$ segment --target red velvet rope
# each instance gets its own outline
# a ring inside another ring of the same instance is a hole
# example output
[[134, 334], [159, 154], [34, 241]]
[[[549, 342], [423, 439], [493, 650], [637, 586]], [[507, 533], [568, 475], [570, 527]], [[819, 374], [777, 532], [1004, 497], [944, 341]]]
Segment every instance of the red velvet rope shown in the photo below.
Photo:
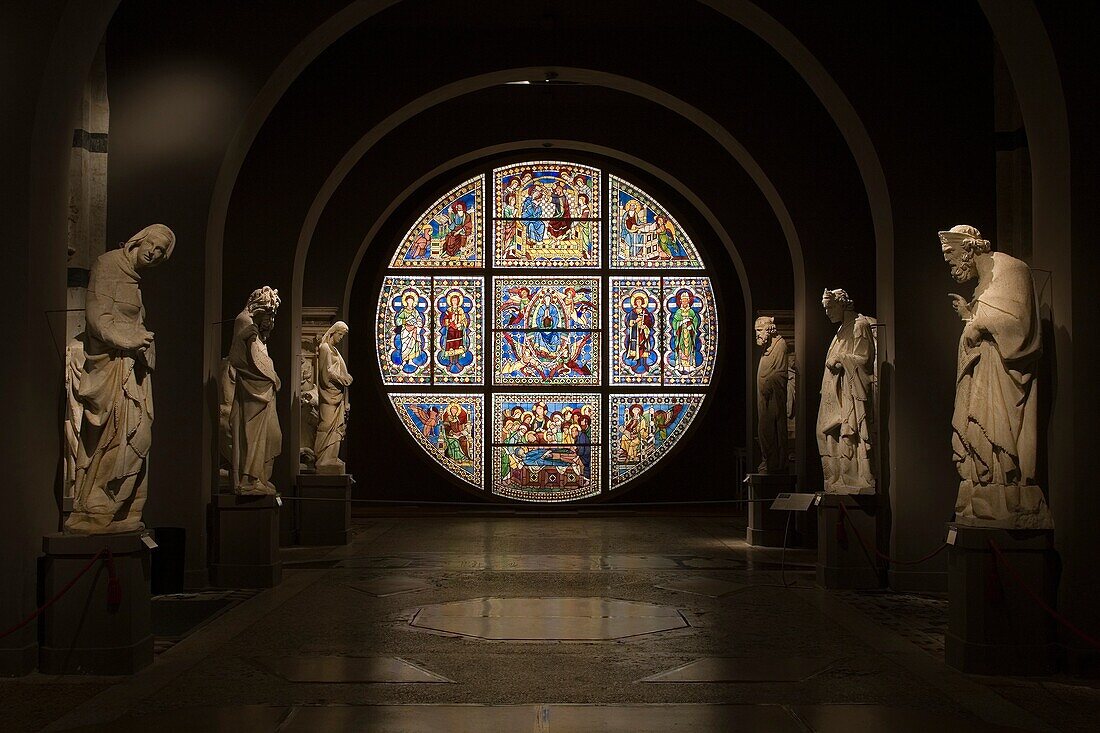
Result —
[[[121, 604], [121, 588], [115, 570], [113, 556], [108, 547], [102, 547], [90, 560], [61, 590], [26, 618], [14, 626], [0, 633], [0, 640], [23, 628], [40, 615], [68, 592], [86, 572], [90, 570], [100, 558], [106, 555], [108, 570], [108, 606], [116, 609]], [[112, 592], [112, 583], [115, 587], [114, 596]], [[112, 602], [117, 597], [116, 602]]]
[[1100, 641], [1083, 631], [1050, 606], [1033, 590], [1024, 582], [1021, 576], [993, 540], [989, 540], [988, 543], [992, 550], [995, 557], [1008, 572], [1015, 584], [1038, 605], [1059, 623], [1094, 648], [1100, 649]]
[[896, 559], [880, 551], [875, 547], [867, 543], [856, 527], [848, 514], [846, 507], [843, 503], [839, 503], [840, 512], [844, 519], [847, 520], [860, 543], [867, 551], [872, 553], [881, 559], [893, 564], [900, 565], [914, 565], [922, 563], [934, 557], [944, 550], [949, 545], [945, 543], [923, 557], [913, 560], [902, 560]]

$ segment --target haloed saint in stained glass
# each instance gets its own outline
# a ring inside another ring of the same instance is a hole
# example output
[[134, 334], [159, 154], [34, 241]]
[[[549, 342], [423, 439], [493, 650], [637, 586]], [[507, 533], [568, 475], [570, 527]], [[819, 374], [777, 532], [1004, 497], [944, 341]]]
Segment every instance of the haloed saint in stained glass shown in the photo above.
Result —
[[716, 313], [710, 279], [703, 277], [690, 278], [663, 278], [665, 321], [664, 345], [667, 349], [664, 358], [664, 384], [709, 384], [713, 373], [717, 339]]
[[385, 276], [378, 306], [376, 330], [380, 367], [384, 384], [422, 384], [431, 381], [428, 365], [430, 344], [429, 323], [430, 277]]
[[612, 268], [670, 268], [702, 269], [702, 264], [694, 245], [687, 234], [667, 211], [641, 190], [614, 176], [610, 176], [610, 208], [609, 225]]
[[599, 327], [600, 278], [595, 277], [573, 278], [552, 278], [499, 277], [494, 279], [496, 375], [494, 381], [498, 384], [599, 384], [599, 332], [591, 330]]
[[552, 161], [540, 161], [499, 168], [494, 171], [495, 189], [494, 219], [494, 264], [499, 267], [600, 267], [600, 171], [586, 166]]
[[435, 383], [481, 383], [483, 368], [481, 333], [483, 316], [482, 307], [483, 279], [479, 277], [457, 278], [446, 278], [441, 277], [433, 279], [436, 324], [435, 337]]
[[480, 395], [431, 393], [433, 394], [390, 394], [390, 399], [403, 424], [419, 445], [434, 459], [460, 478], [478, 488], [482, 488], [482, 438], [484, 430], [483, 417], [484, 396]]
[[618, 488], [650, 468], [684, 435], [706, 396], [701, 394], [631, 394], [627, 395], [611, 395], [610, 402], [611, 441], [611, 489]]
[[659, 333], [660, 323], [661, 279], [657, 277], [611, 277], [610, 281], [611, 363], [611, 384], [657, 384], [661, 383], [660, 345], [661, 341]]
[[599, 494], [600, 438], [600, 397], [596, 395], [540, 395], [496, 394], [494, 398], [494, 449], [493, 466], [498, 472], [493, 482], [494, 493], [526, 501], [564, 501]]
[[391, 260], [391, 267], [427, 268], [479, 267], [483, 266], [484, 218], [484, 176], [478, 176], [459, 185], [437, 200], [420, 218], [407, 234]]

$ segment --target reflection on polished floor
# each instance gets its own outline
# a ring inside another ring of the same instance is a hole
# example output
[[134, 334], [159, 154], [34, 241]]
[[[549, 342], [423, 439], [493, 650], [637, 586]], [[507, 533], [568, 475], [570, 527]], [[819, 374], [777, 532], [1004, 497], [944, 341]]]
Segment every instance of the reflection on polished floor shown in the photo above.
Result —
[[[739, 520], [728, 516], [457, 517], [360, 517], [348, 547], [287, 549], [284, 582], [223, 612], [158, 656], [154, 665], [132, 678], [101, 680], [34, 676], [1, 682], [0, 730], [173, 731], [735, 731], [905, 731], [1090, 730], [1100, 709], [1100, 691], [1077, 684], [968, 677], [945, 667], [938, 656], [901, 633], [913, 605], [913, 624], [924, 628], [942, 605], [863, 596], [814, 590], [811, 551], [750, 549]], [[888, 608], [891, 624], [875, 618], [878, 607]]]

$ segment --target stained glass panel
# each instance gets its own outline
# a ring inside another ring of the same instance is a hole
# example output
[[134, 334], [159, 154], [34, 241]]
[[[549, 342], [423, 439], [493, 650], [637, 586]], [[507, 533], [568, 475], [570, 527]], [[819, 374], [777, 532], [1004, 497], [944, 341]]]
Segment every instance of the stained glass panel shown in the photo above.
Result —
[[661, 380], [660, 346], [663, 342], [660, 336], [661, 320], [660, 306], [661, 298], [661, 279], [657, 277], [611, 277], [610, 281], [609, 318], [611, 329], [611, 339], [609, 352], [611, 361], [611, 383], [617, 385], [642, 384], [659, 384]]
[[600, 279], [596, 277], [571, 278], [565, 277], [526, 278], [522, 277], [499, 277], [494, 279], [495, 326], [496, 384], [600, 384], [600, 333], [589, 330], [600, 326]]
[[434, 357], [435, 383], [440, 384], [480, 384], [483, 380], [482, 328], [483, 324], [483, 279], [479, 277], [437, 277], [433, 281], [435, 329], [435, 353]]
[[663, 289], [665, 320], [664, 344], [666, 352], [663, 359], [665, 384], [692, 385], [709, 384], [713, 373], [717, 340], [716, 312], [710, 279], [705, 277], [688, 278], [663, 278]]
[[378, 306], [376, 328], [379, 362], [384, 384], [424, 384], [430, 382], [429, 361], [430, 340], [429, 325], [430, 278], [421, 276], [385, 276]]
[[525, 384], [550, 386], [562, 384], [599, 385], [599, 332], [587, 331], [495, 331], [497, 365], [495, 383], [500, 385]]
[[599, 328], [600, 277], [494, 277], [494, 301], [496, 310], [495, 327], [514, 330], [535, 329], [539, 330], [560, 329], [570, 330]]
[[410, 229], [392, 258], [390, 267], [432, 268], [483, 267], [484, 217], [484, 176], [478, 176], [454, 188], [435, 202]]
[[479, 394], [389, 394], [390, 400], [406, 428], [420, 446], [435, 460], [460, 479], [480, 489], [482, 484], [484, 418], [483, 413], [484, 397]]
[[612, 268], [670, 268], [702, 269], [702, 262], [689, 236], [669, 213], [641, 190], [614, 176], [609, 176], [610, 194], [609, 236]]
[[630, 394], [610, 396], [611, 462], [611, 490], [617, 489], [650, 468], [685, 434], [706, 395], [692, 394], [661, 395], [657, 394]]
[[496, 394], [493, 401], [494, 418], [493, 493], [525, 501], [567, 501], [600, 494], [600, 395], [542, 395]]
[[537, 161], [499, 168], [494, 171], [495, 191], [494, 214], [494, 262], [497, 267], [600, 267], [600, 206], [601, 182], [599, 170], [582, 165], [555, 161]]

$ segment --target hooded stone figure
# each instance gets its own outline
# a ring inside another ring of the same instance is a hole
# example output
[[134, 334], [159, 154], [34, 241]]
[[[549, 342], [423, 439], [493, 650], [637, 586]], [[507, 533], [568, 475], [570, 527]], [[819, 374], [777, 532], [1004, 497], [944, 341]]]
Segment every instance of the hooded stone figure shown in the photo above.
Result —
[[1042, 349], [1040, 317], [1030, 270], [1026, 263], [1003, 253], [994, 253], [975, 227], [960, 225], [938, 233], [944, 258], [951, 267], [952, 277], [960, 283], [978, 279], [972, 299], [950, 293], [953, 307], [964, 324], [958, 348], [955, 407], [952, 422], [952, 444], [954, 460], [961, 479], [956, 506], [956, 521], [963, 524], [1009, 528], [1052, 528], [1052, 520], [1041, 488], [1035, 484], [1037, 449], [1038, 367]]
[[773, 316], [760, 316], [755, 323], [756, 345], [763, 347], [758, 369], [758, 438], [763, 458], [757, 472], [769, 474], [782, 474], [787, 472], [789, 459], [788, 455], [787, 418], [788, 347], [784, 338], [778, 333]]
[[155, 267], [170, 258], [177, 240], [173, 232], [161, 223], [145, 227], [117, 249], [99, 256], [91, 268], [86, 304], [86, 329], [82, 359], [72, 365], [74, 398], [82, 412], [79, 421], [69, 419], [74, 433], [73, 488], [73, 510], [64, 523], [66, 532], [89, 534], [125, 532], [143, 529], [142, 512], [147, 496], [148, 456], [152, 440], [153, 405], [152, 376], [155, 366], [154, 334], [145, 328], [145, 316], [140, 287], [140, 270]]
[[323, 335], [318, 346], [318, 367], [316, 377], [318, 393], [319, 419], [315, 443], [316, 469], [319, 473], [344, 473], [344, 464], [339, 457], [339, 450], [345, 434], [347, 412], [350, 408], [347, 389], [353, 381], [338, 347], [348, 330], [348, 326], [342, 321], [337, 321]]

